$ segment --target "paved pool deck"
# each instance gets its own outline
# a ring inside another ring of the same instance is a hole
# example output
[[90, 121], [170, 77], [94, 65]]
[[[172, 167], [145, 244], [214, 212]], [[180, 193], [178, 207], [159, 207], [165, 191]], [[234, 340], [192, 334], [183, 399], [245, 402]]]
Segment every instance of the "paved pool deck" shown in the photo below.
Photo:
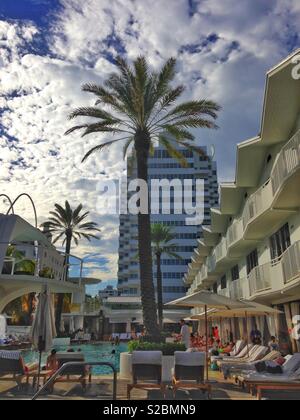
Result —
[[[92, 378], [92, 384], [88, 386], [87, 390], [85, 394], [79, 384], [56, 384], [53, 395], [43, 395], [39, 399], [56, 400], [112, 400], [112, 379], [108, 376], [98, 376]], [[250, 400], [255, 401], [256, 397], [250, 395], [247, 391], [240, 388], [231, 380], [225, 381], [220, 373], [216, 372], [211, 372], [210, 379], [216, 383], [213, 383], [212, 400], [242, 400], [246, 401]], [[30, 400], [33, 393], [32, 387], [24, 385], [20, 391], [14, 382], [0, 382], [0, 400]], [[133, 390], [131, 396], [132, 400], [162, 400], [162, 396], [159, 391], [154, 390], [149, 392], [141, 390]], [[267, 393], [263, 396], [267, 399], [278, 400], [300, 400], [300, 392], [281, 391], [278, 392]], [[206, 399], [205, 395], [196, 390], [186, 391], [188, 390], [178, 390], [176, 397], [176, 401], [180, 400], [197, 401]], [[118, 379], [117, 396], [118, 400], [127, 400], [127, 380]], [[172, 392], [168, 390], [167, 399], [172, 401], [173, 397]]]

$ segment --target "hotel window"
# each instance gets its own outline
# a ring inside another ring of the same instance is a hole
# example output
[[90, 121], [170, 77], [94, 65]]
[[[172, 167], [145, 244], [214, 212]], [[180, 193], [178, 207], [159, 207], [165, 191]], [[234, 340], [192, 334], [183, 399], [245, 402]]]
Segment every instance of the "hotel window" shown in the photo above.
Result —
[[253, 269], [259, 265], [258, 260], [258, 252], [256, 248], [255, 250], [250, 253], [247, 257], [247, 274], [251, 274], [250, 273]]
[[236, 265], [231, 269], [231, 273], [232, 281], [235, 281], [239, 279], [239, 267], [240, 266]]
[[225, 274], [221, 279], [221, 289], [223, 290], [227, 288], [227, 279]]
[[289, 226], [287, 222], [281, 229], [280, 229], [274, 234], [270, 237], [270, 247], [271, 259], [274, 260], [282, 256], [282, 255], [291, 245]]

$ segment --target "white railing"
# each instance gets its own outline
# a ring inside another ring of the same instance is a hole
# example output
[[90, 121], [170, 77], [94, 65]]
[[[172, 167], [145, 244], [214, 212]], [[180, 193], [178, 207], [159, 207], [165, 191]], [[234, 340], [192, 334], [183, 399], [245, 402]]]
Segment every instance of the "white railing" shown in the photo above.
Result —
[[230, 293], [228, 288], [224, 289], [222, 289], [218, 291], [218, 294], [225, 297], [229, 297]]
[[285, 285], [286, 284], [292, 281], [300, 275], [300, 241], [298, 241], [286, 250], [281, 259], [283, 271], [284, 281]]
[[248, 277], [249, 282], [250, 294], [252, 296], [258, 293], [269, 290], [272, 287], [271, 282], [271, 269], [272, 265], [271, 263], [267, 263], [267, 264], [260, 266], [255, 267], [250, 273]]
[[201, 282], [208, 277], [208, 269], [207, 264], [204, 264], [201, 269], [200, 274], [200, 276]]
[[244, 230], [245, 230], [248, 224], [251, 220], [255, 218], [269, 208], [271, 204], [270, 181], [268, 181], [253, 194], [250, 196], [245, 205], [242, 217]]
[[[16, 241], [12, 243], [1, 243], [7, 247], [7, 256], [4, 257], [3, 262], [2, 274], [10, 276], [25, 275], [33, 276], [43, 278], [47, 278], [58, 281], [66, 281], [66, 255], [58, 251], [53, 247], [46, 247], [45, 245]], [[69, 277], [77, 277], [81, 283], [83, 271], [83, 260], [77, 257], [70, 255], [69, 258]]]
[[242, 220], [240, 219], [238, 219], [234, 221], [228, 229], [227, 234], [227, 240], [228, 246], [230, 246], [243, 237], [243, 227]]
[[271, 175], [273, 196], [275, 196], [281, 186], [284, 182], [300, 165], [300, 129], [283, 148], [280, 153]]
[[242, 299], [246, 298], [244, 288], [245, 280], [247, 279], [243, 278], [245, 279], [238, 279], [232, 282], [230, 286], [230, 294], [231, 298], [239, 300]]
[[226, 257], [227, 253], [227, 241], [225, 237], [223, 237], [219, 244], [216, 247], [214, 252], [215, 256], [215, 258], [216, 262], [217, 262]]
[[216, 267], [216, 256], [213, 254], [211, 254], [211, 255], [207, 257], [207, 264], [208, 272], [210, 272], [210, 273], [214, 271]]

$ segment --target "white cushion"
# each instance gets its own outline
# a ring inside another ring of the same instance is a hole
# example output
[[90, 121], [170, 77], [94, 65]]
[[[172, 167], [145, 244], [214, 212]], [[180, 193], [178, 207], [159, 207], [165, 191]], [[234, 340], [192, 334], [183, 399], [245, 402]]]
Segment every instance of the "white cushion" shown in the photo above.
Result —
[[295, 353], [283, 366], [283, 372], [284, 374], [289, 375], [293, 373], [299, 369], [300, 367], [300, 353]]
[[160, 351], [134, 351], [132, 354], [132, 364], [140, 364], [161, 365], [162, 363], [162, 352]]
[[205, 362], [206, 354], [205, 352], [175, 352], [175, 365], [188, 366], [205, 366]]
[[19, 351], [9, 351], [1, 350], [0, 353], [0, 357], [1, 359], [12, 360], [19, 360], [21, 356], [21, 352]]

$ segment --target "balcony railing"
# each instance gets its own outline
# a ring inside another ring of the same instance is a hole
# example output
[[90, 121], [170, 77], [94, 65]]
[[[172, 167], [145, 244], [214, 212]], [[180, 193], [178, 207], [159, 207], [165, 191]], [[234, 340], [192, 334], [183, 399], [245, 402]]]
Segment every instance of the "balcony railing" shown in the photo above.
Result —
[[227, 240], [228, 246], [230, 246], [243, 237], [243, 227], [241, 219], [238, 219], [234, 221], [228, 229], [227, 234]]
[[238, 279], [234, 281], [233, 281], [230, 286], [230, 294], [231, 298], [239, 300], [247, 297], [245, 292], [244, 287], [246, 279]]
[[242, 217], [244, 230], [245, 230], [249, 222], [255, 218], [269, 208], [271, 204], [272, 200], [271, 185], [269, 180], [253, 194], [250, 196], [245, 205]]
[[223, 237], [220, 243], [216, 246], [215, 251], [215, 258], [216, 262], [218, 262], [224, 258], [226, 257], [227, 253], [227, 241], [225, 237]]
[[286, 250], [282, 257], [282, 267], [283, 271], [284, 281], [285, 284], [289, 283], [299, 276], [300, 274], [300, 241], [294, 244]]
[[[66, 263], [66, 255], [58, 251], [53, 247], [47, 247], [44, 245], [37, 243], [16, 241], [11, 243], [0, 243], [1, 245], [5, 245], [7, 249], [3, 262], [2, 275], [13, 276], [22, 275], [33, 276], [42, 278], [46, 278], [58, 281], [66, 281], [67, 266]], [[83, 269], [83, 262], [80, 258], [70, 255], [68, 264], [69, 270], [69, 277], [73, 277], [78, 278], [81, 282]]]
[[252, 296], [258, 293], [260, 293], [268, 290], [271, 289], [271, 263], [269, 263], [264, 265], [256, 267], [251, 271], [248, 277], [249, 280], [250, 294]]
[[226, 289], [222, 289], [218, 291], [218, 294], [225, 297], [229, 297], [230, 296], [230, 292], [228, 288], [224, 288]]
[[283, 148], [280, 153], [271, 175], [273, 196], [277, 193], [279, 189], [284, 182], [300, 165], [300, 129]]

